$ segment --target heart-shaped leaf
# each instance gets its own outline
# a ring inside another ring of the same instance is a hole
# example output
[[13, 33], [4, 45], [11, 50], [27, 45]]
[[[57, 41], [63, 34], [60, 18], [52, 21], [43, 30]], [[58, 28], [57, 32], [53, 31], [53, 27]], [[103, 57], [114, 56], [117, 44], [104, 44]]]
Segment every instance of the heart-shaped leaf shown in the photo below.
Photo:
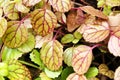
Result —
[[119, 80], [120, 78], [120, 67], [118, 67], [115, 71], [114, 80]]
[[87, 42], [96, 43], [100, 42], [107, 38], [110, 32], [108, 23], [106, 22], [101, 22], [101, 24], [95, 25], [87, 24], [85, 28], [83, 33], [83, 37]]
[[70, 48], [68, 48], [64, 51], [63, 56], [64, 61], [68, 66], [72, 66], [72, 59], [73, 49], [75, 48], [72, 47]]
[[81, 75], [82, 74], [86, 73], [90, 66], [92, 59], [92, 48], [88, 46], [84, 45], [80, 45], [80, 46], [74, 48], [74, 50], [72, 60], [72, 66], [75, 72]]
[[27, 29], [25, 25], [19, 21], [9, 21], [8, 24], [7, 28], [8, 27], [5, 33], [2, 38], [3, 41], [5, 45], [9, 47], [14, 48], [21, 46], [21, 44], [23, 44], [27, 39], [28, 34]]
[[5, 15], [10, 19], [14, 20], [19, 19], [19, 15], [17, 9], [15, 7], [16, 2], [15, 1], [11, 1], [7, 3], [3, 8]]
[[27, 6], [33, 6], [41, 1], [42, 0], [22, 0], [23, 4]]
[[28, 53], [28, 52], [32, 51], [33, 47], [34, 49], [35, 44], [35, 40], [34, 36], [30, 33], [28, 34], [28, 38], [26, 42], [19, 47], [17, 49], [22, 52], [24, 53]]
[[7, 20], [4, 18], [0, 17], [0, 36], [1, 38], [4, 34], [7, 28]]
[[43, 62], [46, 66], [47, 68], [53, 71], [53, 70], [56, 71], [54, 70], [59, 70], [62, 64], [62, 61], [63, 57], [62, 59], [63, 51], [63, 46], [56, 40], [51, 40], [53, 41], [49, 41], [43, 44], [43, 45], [40, 52], [41, 54], [41, 58]]
[[7, 77], [11, 80], [31, 80], [31, 75], [28, 69], [18, 61], [16, 60], [10, 60], [8, 64], [8, 69], [9, 73]]
[[55, 26], [56, 28], [57, 23], [57, 19], [55, 15], [52, 11], [45, 9], [37, 9], [31, 13], [31, 19], [32, 17], [31, 21], [33, 26], [34, 31], [38, 34], [42, 36], [45, 36], [52, 32], [53, 32], [54, 28]]
[[49, 1], [53, 8], [60, 12], [66, 12], [70, 10], [71, 8], [71, 1], [69, 0], [49, 0]]
[[69, 75], [66, 80], [87, 80], [87, 78], [83, 75], [78, 75], [77, 73], [73, 73]]

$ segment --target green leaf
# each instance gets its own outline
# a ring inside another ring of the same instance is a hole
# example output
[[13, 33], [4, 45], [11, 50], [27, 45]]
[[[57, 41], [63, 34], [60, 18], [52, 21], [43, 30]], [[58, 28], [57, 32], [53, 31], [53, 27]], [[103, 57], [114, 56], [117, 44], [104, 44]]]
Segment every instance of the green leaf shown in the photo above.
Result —
[[79, 41], [79, 39], [74, 39], [72, 42], [72, 43], [77, 44]]
[[80, 40], [82, 38], [82, 34], [80, 32], [76, 31], [73, 33], [73, 34], [75, 38]]
[[5, 80], [4, 77], [0, 75], [0, 80]]
[[31, 80], [31, 76], [29, 71], [26, 67], [16, 60], [10, 60], [8, 64], [8, 69], [9, 73], [7, 77], [11, 80]]
[[17, 9], [15, 7], [16, 2], [14, 1], [10, 1], [8, 2], [3, 6], [3, 10], [5, 14], [9, 19], [14, 20], [19, 19], [19, 15]]
[[62, 72], [61, 76], [61, 80], [66, 80], [66, 79], [69, 75], [70, 74], [74, 72], [73, 68], [71, 67], [66, 67]]
[[2, 61], [7, 61], [5, 60], [13, 59], [17, 60], [18, 58], [22, 56], [23, 53], [19, 51], [16, 49], [12, 49], [5, 46], [3, 46], [1, 54], [2, 54]]
[[97, 76], [98, 74], [98, 69], [95, 67], [90, 67], [87, 72], [86, 74], [85, 72], [85, 76], [88, 78], [91, 78]]
[[31, 20], [33, 27], [34, 31], [38, 34], [42, 36], [45, 36], [51, 33], [51, 31], [52, 33], [54, 29], [57, 25], [57, 19], [55, 15], [52, 11], [45, 9], [38, 9], [34, 10], [31, 14]]
[[40, 72], [40, 77], [41, 79], [39, 80], [53, 80], [47, 76], [43, 71], [41, 74]]
[[[8, 67], [7, 63], [2, 63], [4, 62], [0, 63], [0, 76], [7, 76], [8, 74]], [[0, 80], [1, 80], [1, 79], [0, 78]]]
[[40, 58], [40, 53], [36, 50], [35, 49], [30, 53], [30, 57], [31, 61], [32, 61], [40, 66], [41, 70], [42, 69], [44, 68], [44, 64], [42, 62]]
[[5, 18], [1, 17], [0, 18], [0, 36], [1, 38], [4, 34], [7, 28], [7, 20]]
[[72, 57], [73, 51], [73, 47], [69, 47], [71, 48], [68, 48], [64, 51], [63, 56], [64, 61], [68, 66], [72, 66]]
[[62, 68], [59, 69], [61, 70], [55, 71], [50, 71], [49, 69], [45, 68], [45, 72], [48, 77], [50, 78], [54, 78], [58, 77], [61, 73], [62, 72]]
[[41, 80], [41, 78], [39, 77], [34, 80]]
[[62, 65], [63, 55], [62, 57], [63, 53], [63, 47], [60, 42], [56, 40], [51, 40], [53, 41], [49, 41], [43, 44], [43, 45], [40, 52], [41, 56], [40, 55], [41, 59], [48, 69], [49, 69], [53, 71], [59, 70]]
[[62, 37], [61, 42], [64, 43], [69, 43], [73, 41], [74, 40], [74, 36], [71, 34], [66, 34]]
[[32, 50], [35, 46], [35, 40], [34, 36], [30, 33], [28, 34], [28, 38], [26, 42], [19, 47], [17, 49], [22, 52], [24, 53], [28, 53], [28, 52], [32, 51]]
[[8, 24], [7, 28], [8, 26], [8, 28], [2, 38], [2, 40], [7, 47], [14, 48], [21, 46], [27, 39], [28, 35], [28, 32], [26, 27], [22, 22], [18, 21], [9, 21]]
[[111, 9], [113, 8], [109, 6], [105, 6], [103, 10], [103, 12], [105, 15], [109, 15], [112, 11]]

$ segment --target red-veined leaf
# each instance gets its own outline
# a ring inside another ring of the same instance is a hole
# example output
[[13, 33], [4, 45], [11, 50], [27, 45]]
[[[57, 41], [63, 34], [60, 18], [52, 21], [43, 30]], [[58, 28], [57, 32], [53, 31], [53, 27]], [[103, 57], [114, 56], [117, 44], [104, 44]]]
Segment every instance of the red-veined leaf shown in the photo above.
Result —
[[1, 38], [4, 34], [7, 28], [7, 20], [5, 18], [1, 17], [0, 18], [0, 36]]
[[27, 6], [33, 6], [41, 1], [42, 0], [22, 0], [23, 4]]
[[100, 11], [96, 9], [91, 6], [84, 6], [79, 8], [81, 8], [81, 9], [87, 13], [98, 17], [103, 19], [107, 19], [109, 18]]
[[38, 34], [42, 36], [45, 36], [50, 33], [53, 32], [55, 26], [56, 28], [57, 24], [57, 19], [55, 15], [52, 11], [44, 9], [37, 9], [31, 13], [32, 20], [31, 20], [33, 27], [34, 31]]
[[66, 23], [66, 18], [65, 14], [60, 12], [56, 12], [55, 15], [57, 16], [57, 20], [61, 23]]
[[78, 75], [77, 73], [73, 73], [69, 75], [66, 80], [87, 80], [87, 78], [82, 74], [83, 75]]
[[120, 80], [120, 65], [115, 71], [114, 80]]
[[10, 1], [10, 2], [6, 4], [3, 8], [5, 15], [6, 16], [10, 19], [14, 20], [19, 19], [19, 15], [17, 9], [15, 7], [16, 2], [14, 1]]
[[18, 47], [26, 41], [27, 39], [28, 34], [27, 29], [25, 25], [19, 21], [10, 21], [9, 20], [8, 24], [7, 28], [8, 27], [5, 33], [2, 38], [3, 41], [6, 46], [9, 47], [14, 48]]
[[49, 0], [49, 1], [53, 8], [60, 12], [66, 12], [70, 10], [71, 8], [71, 1], [69, 0]]
[[74, 48], [72, 60], [72, 66], [75, 72], [81, 75], [82, 74], [86, 73], [90, 66], [92, 59], [92, 48], [88, 46], [84, 45], [81, 45], [79, 46], [75, 48]]
[[63, 47], [57, 40], [53, 40], [51, 41], [45, 42], [42, 47], [40, 52], [41, 54], [41, 58], [43, 62], [46, 66], [48, 69], [53, 70], [59, 70], [62, 64], [63, 57], [62, 59], [63, 51]]
[[84, 30], [83, 35], [83, 39], [84, 37], [85, 41], [93, 43], [97, 43], [102, 41], [107, 38], [110, 32], [108, 23], [106, 22], [102, 22], [99, 24], [92, 24], [94, 25], [90, 24], [87, 24], [85, 28], [83, 28]]

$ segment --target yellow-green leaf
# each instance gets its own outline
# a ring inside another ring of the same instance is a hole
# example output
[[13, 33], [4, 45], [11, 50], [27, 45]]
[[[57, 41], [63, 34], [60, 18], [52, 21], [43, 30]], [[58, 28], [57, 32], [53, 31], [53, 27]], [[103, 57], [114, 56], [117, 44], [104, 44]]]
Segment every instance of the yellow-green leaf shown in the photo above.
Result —
[[4, 18], [0, 17], [0, 36], [1, 38], [4, 34], [7, 28], [7, 20]]
[[21, 46], [21, 44], [23, 44], [27, 39], [28, 34], [27, 29], [25, 25], [19, 21], [11, 21], [9, 22], [8, 23], [8, 27], [5, 33], [2, 38], [2, 39], [4, 43], [7, 47], [15, 48]]
[[22, 0], [23, 4], [27, 6], [33, 6], [41, 1], [42, 0]]
[[46, 66], [47, 68], [53, 71], [58, 70], [59, 70], [62, 64], [63, 57], [62, 59], [63, 51], [63, 46], [56, 40], [51, 40], [53, 41], [49, 41], [43, 44], [43, 45], [40, 52], [41, 54], [41, 58], [43, 62]]
[[27, 66], [22, 65], [19, 61], [15, 60], [10, 60], [8, 64], [8, 69], [9, 73], [7, 77], [11, 80], [32, 80], [31, 77], [30, 71], [25, 67]]
[[70, 10], [71, 8], [71, 1], [69, 0], [49, 0], [49, 1], [53, 8], [60, 12], [66, 12]]
[[1, 18], [3, 14], [3, 10], [1, 6], [0, 8], [0, 16]]
[[7, 3], [3, 8], [5, 15], [6, 16], [10, 19], [14, 20], [19, 19], [19, 15], [17, 9], [15, 7], [16, 2], [15, 1], [11, 1]]
[[55, 15], [52, 11], [45, 9], [37, 9], [31, 13], [31, 19], [32, 17], [31, 21], [33, 26], [34, 31], [38, 34], [42, 36], [45, 36], [50, 33], [53, 32], [54, 28], [55, 26], [56, 28], [57, 23], [57, 19]]

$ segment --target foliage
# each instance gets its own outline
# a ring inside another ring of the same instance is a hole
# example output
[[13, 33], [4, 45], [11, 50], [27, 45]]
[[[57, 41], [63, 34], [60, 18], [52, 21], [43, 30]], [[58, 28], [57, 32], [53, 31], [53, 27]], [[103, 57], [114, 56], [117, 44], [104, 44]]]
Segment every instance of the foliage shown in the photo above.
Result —
[[[111, 79], [118, 80], [120, 79], [120, 75], [119, 64], [115, 69], [111, 69], [111, 66], [108, 65], [116, 59], [120, 57], [120, 11], [116, 9], [120, 7], [120, 0], [97, 0], [97, 8], [95, 8], [88, 3], [83, 0], [78, 1], [74, 0], [0, 0], [0, 50], [1, 48], [0, 55], [0, 80], [8, 80], [6, 79], [13, 80], [98, 80], [100, 75]], [[107, 55], [112, 55], [113, 60], [105, 64], [105, 60], [109, 61], [102, 57], [103, 62], [97, 62], [97, 56], [102, 55], [102, 56]], [[99, 53], [94, 52], [95, 49]]]

